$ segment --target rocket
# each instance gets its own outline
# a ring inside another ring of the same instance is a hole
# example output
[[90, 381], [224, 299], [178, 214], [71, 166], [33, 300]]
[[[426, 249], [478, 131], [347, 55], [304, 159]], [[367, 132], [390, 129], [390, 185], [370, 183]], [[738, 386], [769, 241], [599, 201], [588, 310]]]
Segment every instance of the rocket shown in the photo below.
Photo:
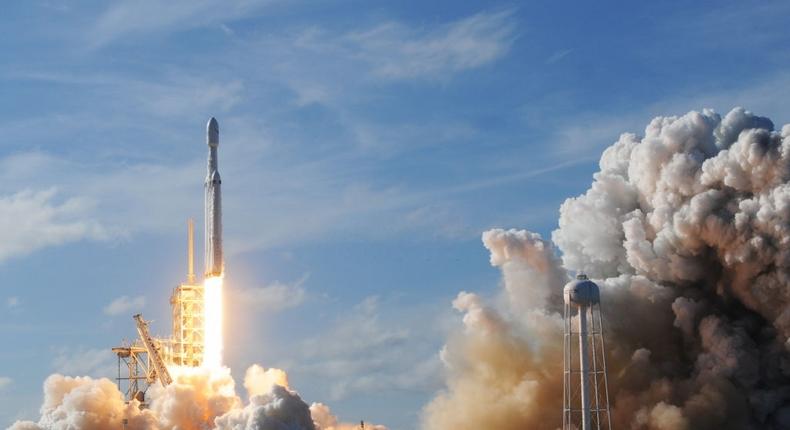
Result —
[[212, 117], [207, 123], [207, 142], [209, 149], [207, 168], [207, 174], [205, 182], [205, 277], [208, 278], [222, 275], [224, 267], [222, 245], [222, 220], [221, 197], [221, 180], [219, 172], [217, 155], [219, 142], [219, 130], [217, 120]]

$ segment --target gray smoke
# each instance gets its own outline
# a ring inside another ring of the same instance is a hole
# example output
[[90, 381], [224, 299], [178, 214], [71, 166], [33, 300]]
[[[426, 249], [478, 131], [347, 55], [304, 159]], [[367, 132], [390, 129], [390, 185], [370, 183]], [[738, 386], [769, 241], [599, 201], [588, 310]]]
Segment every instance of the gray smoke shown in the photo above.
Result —
[[590, 189], [579, 197], [567, 199], [560, 209], [559, 227], [551, 236], [561, 255], [561, 265], [554, 256], [551, 244], [531, 232], [495, 230], [484, 233], [482, 240], [491, 253], [491, 263], [501, 269], [505, 288], [497, 305], [487, 305], [477, 296], [462, 292], [453, 305], [464, 314], [464, 329], [451, 337], [442, 353], [447, 375], [447, 388], [425, 408], [424, 427], [428, 430], [498, 428], [556, 429], [561, 423], [561, 317], [559, 310], [565, 270], [586, 272], [601, 285], [607, 342], [614, 427], [620, 429], [790, 429], [790, 290], [788, 282], [790, 259], [790, 124], [777, 133], [771, 121], [736, 107], [723, 118], [709, 109], [676, 117], [657, 117], [647, 126], [643, 137], [626, 134], [604, 151]]

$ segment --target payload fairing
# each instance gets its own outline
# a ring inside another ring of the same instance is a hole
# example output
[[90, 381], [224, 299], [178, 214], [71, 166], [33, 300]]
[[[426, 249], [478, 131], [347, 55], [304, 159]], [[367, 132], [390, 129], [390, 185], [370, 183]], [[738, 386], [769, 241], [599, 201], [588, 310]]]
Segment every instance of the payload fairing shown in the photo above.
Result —
[[207, 124], [207, 143], [209, 147], [209, 152], [207, 168], [207, 176], [205, 182], [205, 278], [221, 276], [223, 272], [222, 229], [221, 186], [221, 180], [219, 172], [217, 155], [219, 142], [219, 130], [217, 120], [212, 117]]

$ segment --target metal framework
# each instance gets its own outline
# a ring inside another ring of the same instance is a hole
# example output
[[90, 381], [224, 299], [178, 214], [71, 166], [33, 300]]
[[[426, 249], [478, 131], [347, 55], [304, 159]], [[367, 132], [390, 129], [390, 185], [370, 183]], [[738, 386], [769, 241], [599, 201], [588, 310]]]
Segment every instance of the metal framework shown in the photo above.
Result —
[[203, 286], [183, 284], [175, 288], [171, 297], [173, 333], [171, 355], [171, 362], [175, 365], [196, 367], [201, 365], [203, 354], [203, 325]]
[[204, 290], [202, 285], [197, 285], [194, 272], [194, 220], [188, 219], [188, 265], [187, 282], [175, 288], [170, 300], [172, 308], [172, 322], [171, 363], [175, 365], [196, 367], [201, 365], [203, 356], [204, 340]]
[[[150, 335], [147, 321], [143, 320], [140, 314], [134, 316], [140, 338], [132, 343], [126, 343], [111, 349], [118, 356], [118, 375], [117, 379], [119, 390], [124, 391], [127, 402], [135, 398], [142, 402], [149, 385], [159, 379], [164, 386], [170, 383], [171, 379], [167, 366], [171, 365], [196, 367], [201, 365], [203, 356], [204, 334], [204, 286], [197, 285], [194, 271], [194, 220], [188, 219], [188, 244], [187, 249], [188, 265], [187, 282], [175, 288], [170, 299], [172, 310], [172, 337], [168, 339], [155, 338]], [[122, 370], [125, 366], [127, 374], [122, 377]]]
[[[143, 404], [145, 394], [149, 385], [154, 381], [155, 377], [152, 373], [152, 369], [150, 361], [148, 358], [147, 350], [136, 342], [119, 346], [111, 349], [117, 355], [118, 363], [118, 372], [116, 380], [119, 388], [124, 393], [125, 399], [129, 400], [136, 399]], [[127, 370], [126, 377], [122, 376], [122, 367]]]
[[[124, 393], [125, 401], [139, 400], [141, 408], [146, 407], [145, 395], [150, 385], [159, 380], [163, 385], [167, 385], [166, 381], [171, 379], [166, 366], [171, 360], [167, 353], [169, 340], [151, 337], [148, 331], [148, 323], [139, 314], [134, 316], [138, 329], [139, 338], [130, 343], [125, 341], [119, 346], [111, 348], [117, 357], [117, 375], [116, 379], [119, 390]], [[155, 361], [159, 360], [164, 366], [165, 379], [160, 378]], [[156, 351], [155, 355], [148, 351]], [[149, 345], [146, 345], [146, 339]]]
[[140, 314], [133, 315], [137, 325], [137, 329], [144, 346], [148, 354], [148, 357], [155, 373], [164, 387], [172, 383], [172, 378], [168, 370], [163, 357], [160, 351], [161, 349], [159, 343], [152, 337], [150, 335], [148, 328], [148, 322], [144, 320]]
[[606, 360], [598, 287], [584, 275], [579, 275], [576, 281], [569, 283], [565, 288], [564, 327], [563, 430], [612, 430], [609, 399]]

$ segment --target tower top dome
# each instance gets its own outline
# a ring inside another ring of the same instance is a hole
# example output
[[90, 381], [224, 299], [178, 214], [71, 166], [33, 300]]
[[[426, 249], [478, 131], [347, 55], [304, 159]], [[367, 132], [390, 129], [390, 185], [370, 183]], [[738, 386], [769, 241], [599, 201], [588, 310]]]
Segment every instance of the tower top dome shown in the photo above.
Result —
[[590, 306], [599, 303], [600, 297], [599, 287], [584, 274], [582, 273], [577, 275], [576, 279], [566, 284], [564, 288], [564, 297], [565, 303], [577, 306]]

